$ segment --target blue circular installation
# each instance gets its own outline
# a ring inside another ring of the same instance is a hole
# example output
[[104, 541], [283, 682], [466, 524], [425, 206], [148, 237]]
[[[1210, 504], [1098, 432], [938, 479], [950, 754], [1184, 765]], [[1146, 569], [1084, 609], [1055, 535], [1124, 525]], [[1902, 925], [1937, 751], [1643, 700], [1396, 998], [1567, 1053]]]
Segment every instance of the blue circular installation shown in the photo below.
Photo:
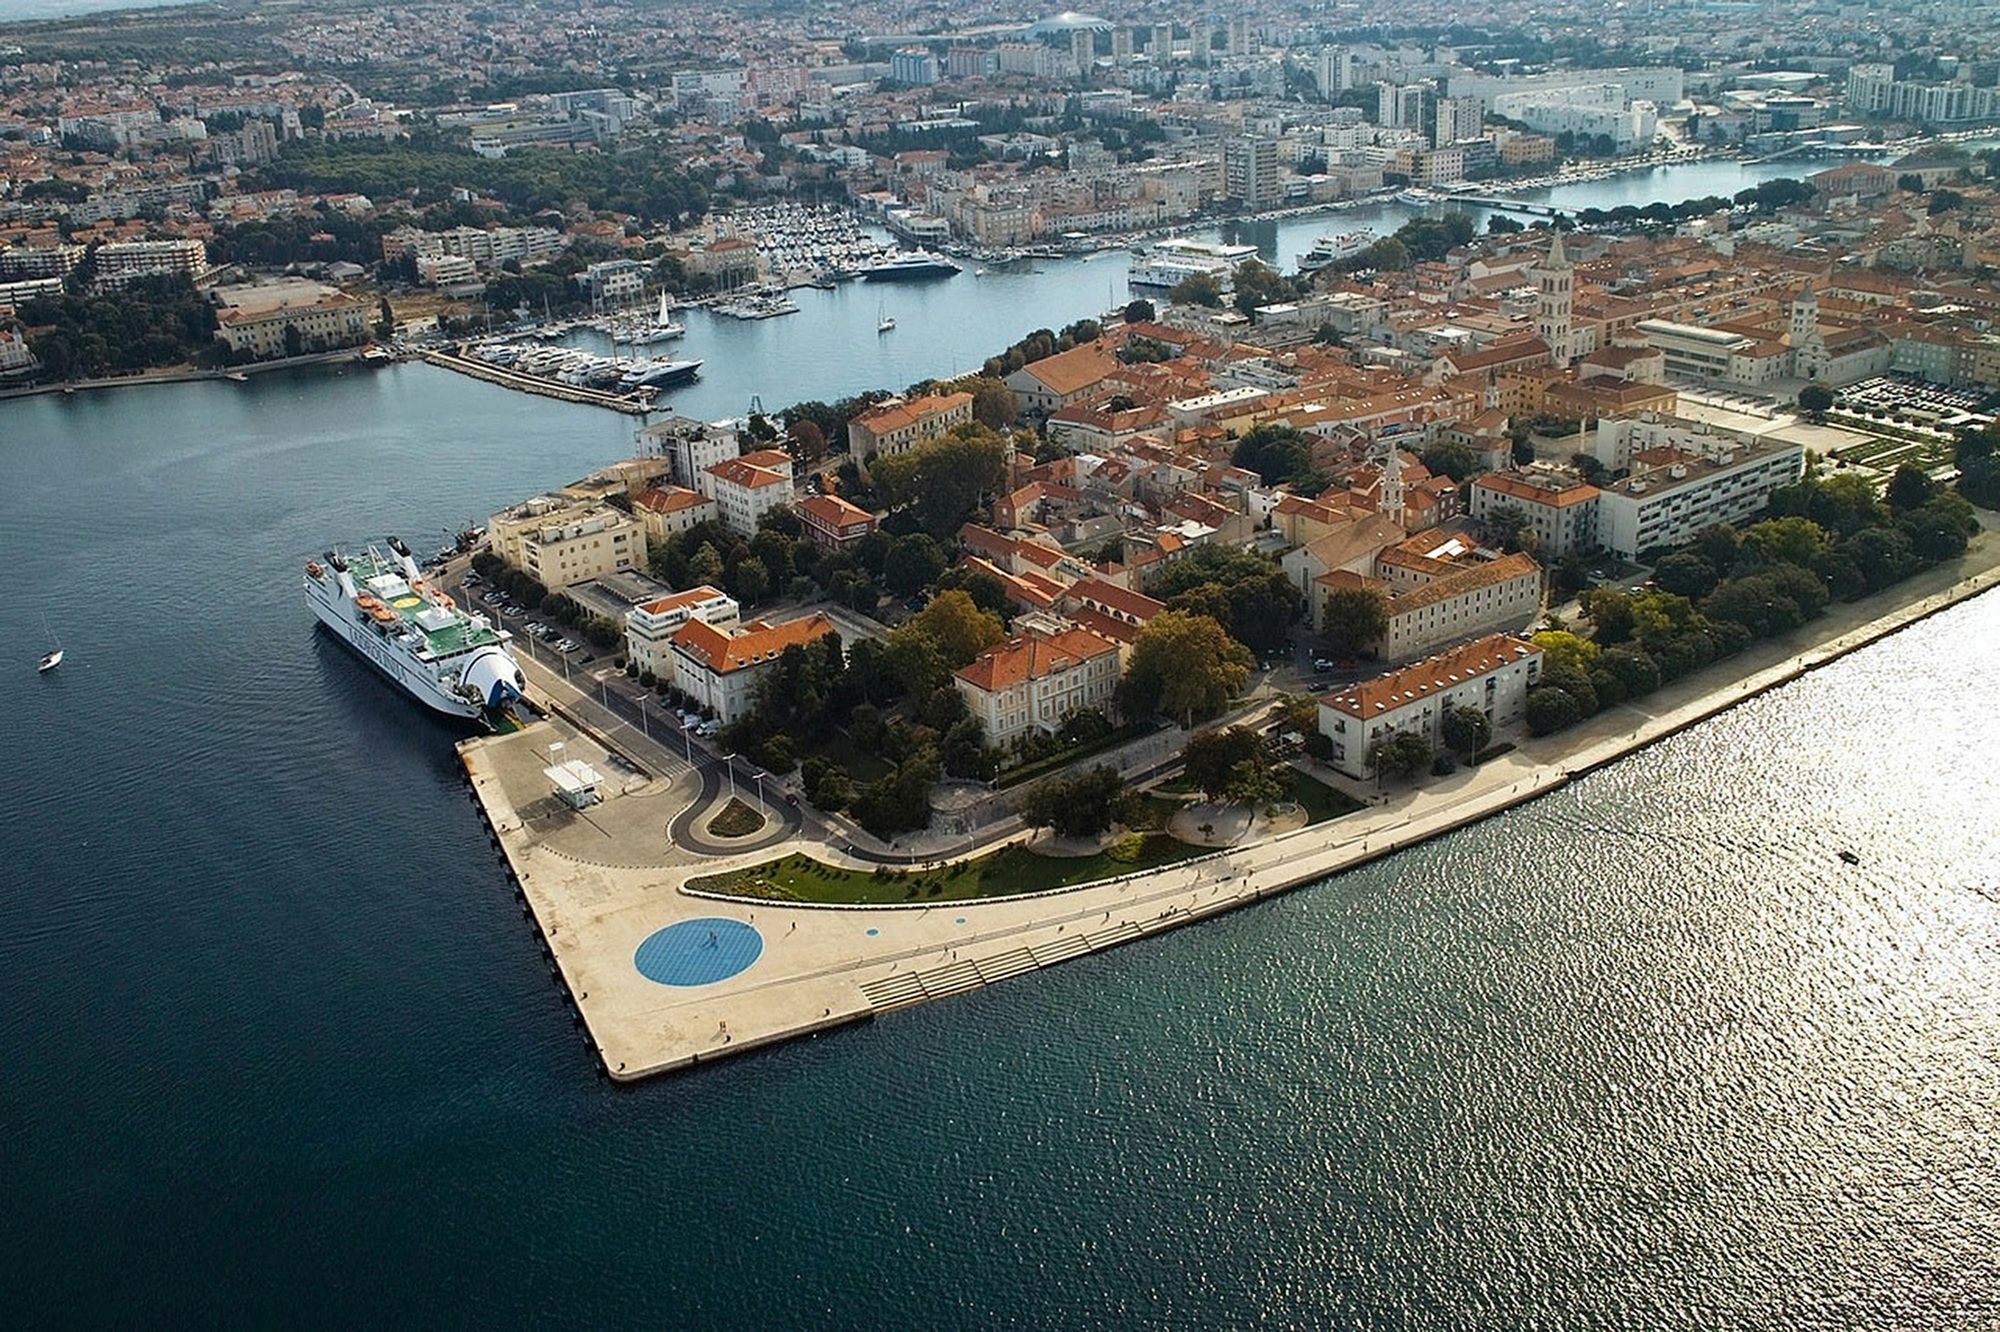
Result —
[[646, 938], [635, 951], [634, 965], [643, 976], [657, 984], [684, 987], [712, 984], [736, 975], [751, 966], [761, 954], [764, 942], [759, 931], [745, 922], [724, 918], [705, 918], [680, 922], [660, 929]]

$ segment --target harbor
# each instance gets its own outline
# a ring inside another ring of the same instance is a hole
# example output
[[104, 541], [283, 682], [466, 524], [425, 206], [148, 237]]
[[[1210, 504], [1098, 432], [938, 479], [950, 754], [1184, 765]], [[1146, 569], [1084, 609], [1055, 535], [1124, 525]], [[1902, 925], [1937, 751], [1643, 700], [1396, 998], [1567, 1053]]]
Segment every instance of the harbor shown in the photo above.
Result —
[[[660, 409], [656, 400], [662, 387], [687, 382], [699, 371], [700, 362], [638, 361], [592, 356], [579, 352], [551, 351], [547, 362], [529, 361], [537, 369], [516, 368], [516, 361], [538, 354], [512, 343], [492, 343], [457, 350], [427, 349], [421, 355], [427, 363], [489, 383], [563, 401], [603, 407], [631, 415], [644, 415]], [[600, 388], [584, 376], [592, 372], [604, 376]], [[634, 375], [643, 376], [635, 382], [625, 382]], [[649, 370], [657, 379], [643, 379]]]

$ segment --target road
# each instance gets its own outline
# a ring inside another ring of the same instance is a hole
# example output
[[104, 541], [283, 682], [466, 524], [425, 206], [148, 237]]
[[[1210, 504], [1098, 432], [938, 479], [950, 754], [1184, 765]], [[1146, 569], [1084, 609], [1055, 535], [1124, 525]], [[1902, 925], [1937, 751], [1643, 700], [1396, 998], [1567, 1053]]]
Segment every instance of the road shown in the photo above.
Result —
[[[629, 731], [625, 747], [638, 751], [663, 779], [676, 780], [690, 773], [699, 777], [700, 792], [673, 822], [671, 836], [676, 845], [701, 854], [722, 855], [757, 849], [798, 836], [807, 826], [803, 808], [793, 803], [781, 779], [735, 754], [725, 755], [680, 725], [679, 719], [655, 695], [604, 664], [603, 658], [583, 650], [564, 654], [528, 633], [529, 615], [503, 612], [484, 596], [485, 588], [468, 589], [449, 573], [443, 581], [462, 599], [477, 599], [492, 616], [514, 633], [516, 649], [525, 647], [529, 661], [568, 683], [577, 694], [608, 714], [614, 725]], [[764, 833], [747, 840], [709, 839], [703, 830], [727, 788], [761, 808], [769, 821]]]

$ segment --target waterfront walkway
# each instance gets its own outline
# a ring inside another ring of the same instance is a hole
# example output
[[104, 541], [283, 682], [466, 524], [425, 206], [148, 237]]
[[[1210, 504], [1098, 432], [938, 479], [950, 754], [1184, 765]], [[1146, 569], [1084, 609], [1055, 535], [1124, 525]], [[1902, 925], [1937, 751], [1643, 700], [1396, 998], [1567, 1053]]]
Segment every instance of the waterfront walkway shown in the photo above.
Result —
[[[687, 888], [687, 880], [770, 860], [770, 847], [689, 867], [621, 868], [582, 862], [541, 843], [519, 809], [522, 764], [540, 762], [541, 731], [469, 741], [463, 751], [468, 774], [611, 1076], [629, 1080], [981, 986], [1187, 923], [1355, 867], [1519, 804], [1999, 582], [2000, 554], [1983, 548], [1950, 567], [1911, 579], [1894, 601], [1835, 606], [1817, 623], [1559, 735], [1531, 741], [1477, 768], [1388, 793], [1387, 802], [1347, 816], [1161, 869], [1033, 897], [872, 907], [833, 907], [719, 898]], [[682, 987], [647, 978], [634, 960], [654, 935], [687, 920], [735, 921], [757, 935], [754, 961], [714, 983]], [[808, 843], [788, 847], [825, 858], [828, 850]], [[616, 793], [600, 817], [615, 818]]]

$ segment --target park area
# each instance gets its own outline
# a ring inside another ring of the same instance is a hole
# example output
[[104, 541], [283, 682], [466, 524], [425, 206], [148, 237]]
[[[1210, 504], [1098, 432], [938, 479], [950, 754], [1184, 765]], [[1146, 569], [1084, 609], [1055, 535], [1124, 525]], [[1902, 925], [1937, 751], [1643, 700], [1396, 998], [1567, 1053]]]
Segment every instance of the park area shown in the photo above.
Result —
[[896, 905], [909, 903], [992, 900], [1084, 885], [1130, 873], [1158, 868], [1209, 853], [1212, 848], [1190, 846], [1162, 833], [1124, 835], [1099, 852], [1083, 856], [1045, 855], [1014, 844], [979, 857], [929, 870], [866, 870], [832, 866], [801, 853], [726, 874], [690, 880], [687, 888], [756, 900], [849, 905]]

